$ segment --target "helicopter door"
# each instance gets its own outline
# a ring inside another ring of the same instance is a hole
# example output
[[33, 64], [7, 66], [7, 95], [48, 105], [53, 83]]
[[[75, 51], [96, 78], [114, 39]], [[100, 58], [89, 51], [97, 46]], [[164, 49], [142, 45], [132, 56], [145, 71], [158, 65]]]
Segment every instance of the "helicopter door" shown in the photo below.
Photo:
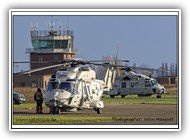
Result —
[[152, 93], [151, 82], [150, 80], [145, 80], [145, 86], [143, 91], [143, 95], [144, 94]]
[[75, 88], [73, 93], [72, 94], [71, 98], [70, 99], [70, 106], [74, 107], [78, 107], [80, 103], [81, 97], [81, 83], [76, 83], [74, 87]]
[[129, 86], [129, 82], [127, 81], [121, 81], [120, 86], [121, 89], [120, 92], [121, 95], [129, 94], [130, 87]]
[[139, 81], [132, 81], [134, 82], [130, 82], [130, 90], [129, 90], [131, 94], [138, 94], [139, 92], [140, 87], [139, 84], [140, 86]]
[[70, 106], [74, 107], [78, 107], [79, 103], [80, 103], [80, 99], [81, 97], [80, 96], [75, 94], [75, 96], [74, 94], [71, 98]]
[[77, 107], [82, 106], [86, 103], [88, 96], [88, 92], [87, 94], [88, 91], [86, 83], [84, 81], [80, 81], [78, 84], [78, 92], [75, 94], [73, 94], [71, 100], [70, 105], [73, 106]]

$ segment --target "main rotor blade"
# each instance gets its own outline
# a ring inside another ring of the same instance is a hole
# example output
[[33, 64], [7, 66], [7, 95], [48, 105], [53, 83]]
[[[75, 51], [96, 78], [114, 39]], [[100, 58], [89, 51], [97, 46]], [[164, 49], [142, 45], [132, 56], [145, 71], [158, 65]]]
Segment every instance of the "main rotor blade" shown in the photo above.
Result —
[[[116, 60], [90, 60], [87, 62], [102, 62], [109, 61], [107, 62], [111, 61], [115, 61]], [[128, 60], [118, 60], [116, 61], [122, 62], [131, 62]]]
[[163, 72], [161, 71], [165, 72], [169, 72], [170, 71], [161, 69], [147, 68], [140, 67], [126, 66], [128, 67], [124, 66], [126, 67], [122, 67], [119, 69], [128, 71], [133, 70], [142, 70], [155, 71], [160, 71]]
[[[104, 64], [98, 63], [93, 63], [89, 62], [89, 64], [91, 64], [101, 66], [110, 67], [118, 69], [119, 68], [120, 70], [124, 70], [128, 71], [131, 70], [143, 70], [154, 71], [158, 71], [169, 72], [169, 71], [161, 69], [148, 68], [138, 67], [128, 66], [118, 65], [107, 63], [102, 63]], [[125, 59], [124, 61], [126, 61]]]
[[38, 64], [49, 64], [53, 63], [51, 64], [60, 63], [64, 63], [64, 61], [15, 61], [12, 63], [19, 63], [17, 64], [21, 63], [19, 64], [25, 63]]
[[63, 66], [65, 64], [58, 64], [56, 65], [55, 65], [44, 67], [34, 69], [22, 72], [16, 73], [13, 75], [23, 75], [32, 73], [44, 70], [57, 67]]
[[43, 63], [47, 63], [49, 62], [45, 62], [33, 61], [29, 62], [31, 61], [16, 61], [12, 63], [22, 63], [20, 64], [25, 63], [30, 63], [39, 64]]

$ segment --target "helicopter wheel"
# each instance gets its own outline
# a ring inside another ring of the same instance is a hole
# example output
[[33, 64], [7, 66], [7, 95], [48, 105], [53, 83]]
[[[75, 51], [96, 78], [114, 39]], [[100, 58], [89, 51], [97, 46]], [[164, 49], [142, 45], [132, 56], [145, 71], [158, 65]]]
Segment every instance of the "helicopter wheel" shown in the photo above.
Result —
[[121, 98], [125, 98], [125, 95], [121, 95]]
[[115, 96], [114, 95], [110, 95], [110, 98], [114, 98]]
[[60, 109], [56, 107], [52, 108], [52, 114], [60, 114]]
[[159, 94], [158, 93], [157, 98], [161, 98], [161, 94]]
[[102, 112], [103, 111], [99, 108], [96, 109], [97, 113], [97, 114], [101, 114]]
[[60, 114], [60, 109], [58, 108], [57, 107], [56, 114]]

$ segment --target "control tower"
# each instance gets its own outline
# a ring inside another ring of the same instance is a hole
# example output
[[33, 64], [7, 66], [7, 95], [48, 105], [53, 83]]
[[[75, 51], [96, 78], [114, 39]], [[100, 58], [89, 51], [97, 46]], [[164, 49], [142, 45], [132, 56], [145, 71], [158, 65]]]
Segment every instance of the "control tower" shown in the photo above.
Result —
[[[30, 69], [34, 69], [47, 66], [59, 64], [55, 62], [61, 62], [66, 59], [70, 58], [74, 58], [77, 51], [78, 50], [74, 49], [73, 43], [74, 39], [74, 32], [68, 29], [64, 30], [60, 29], [63, 27], [59, 26], [56, 30], [56, 27], [54, 30], [55, 24], [52, 20], [48, 25], [49, 26], [49, 30], [38, 30], [33, 26], [30, 32], [31, 36], [31, 40], [33, 48], [27, 48], [25, 52], [30, 54]], [[36, 75], [41, 74], [45, 75], [49, 74], [53, 74], [56, 70], [58, 68], [53, 68], [49, 69], [33, 73]]]

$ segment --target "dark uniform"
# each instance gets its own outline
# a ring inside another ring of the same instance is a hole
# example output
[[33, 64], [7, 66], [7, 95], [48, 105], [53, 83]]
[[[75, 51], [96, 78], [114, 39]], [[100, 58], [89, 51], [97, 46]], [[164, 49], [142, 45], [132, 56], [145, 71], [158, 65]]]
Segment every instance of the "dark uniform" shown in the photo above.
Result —
[[40, 88], [38, 88], [36, 93], [34, 95], [34, 99], [36, 102], [36, 113], [43, 113], [42, 110], [43, 110], [42, 106], [43, 100], [43, 95]]

